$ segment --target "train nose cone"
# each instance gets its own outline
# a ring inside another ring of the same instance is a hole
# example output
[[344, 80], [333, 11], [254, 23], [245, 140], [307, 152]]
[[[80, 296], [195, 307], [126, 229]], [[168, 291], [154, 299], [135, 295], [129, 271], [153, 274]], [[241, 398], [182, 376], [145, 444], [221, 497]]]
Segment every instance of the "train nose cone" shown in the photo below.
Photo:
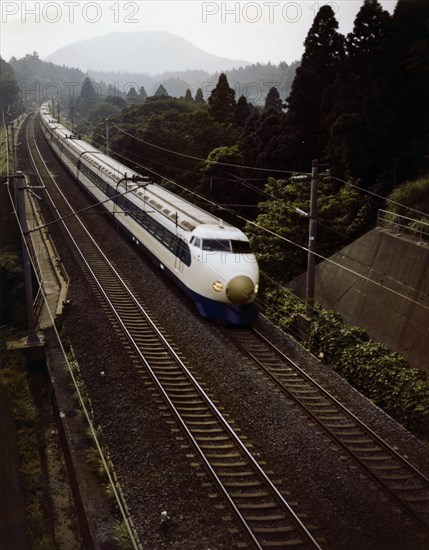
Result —
[[227, 286], [226, 291], [226, 295], [230, 302], [237, 304], [245, 304], [251, 300], [255, 293], [255, 286], [253, 282], [249, 277], [245, 276], [237, 276], [230, 281]]

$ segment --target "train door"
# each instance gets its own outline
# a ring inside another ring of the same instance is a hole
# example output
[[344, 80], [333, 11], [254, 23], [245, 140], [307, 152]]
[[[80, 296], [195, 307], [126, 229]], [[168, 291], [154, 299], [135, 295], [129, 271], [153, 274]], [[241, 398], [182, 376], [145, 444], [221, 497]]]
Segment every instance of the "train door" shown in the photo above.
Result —
[[176, 236], [175, 251], [175, 271], [182, 274], [184, 271], [185, 266], [190, 266], [191, 260], [190, 250], [188, 244], [180, 238]]
[[176, 236], [176, 240], [174, 250], [175, 257], [174, 266], [175, 271], [179, 273], [183, 274], [184, 269], [184, 265], [182, 255], [182, 249], [181, 244], [182, 242], [180, 238]]

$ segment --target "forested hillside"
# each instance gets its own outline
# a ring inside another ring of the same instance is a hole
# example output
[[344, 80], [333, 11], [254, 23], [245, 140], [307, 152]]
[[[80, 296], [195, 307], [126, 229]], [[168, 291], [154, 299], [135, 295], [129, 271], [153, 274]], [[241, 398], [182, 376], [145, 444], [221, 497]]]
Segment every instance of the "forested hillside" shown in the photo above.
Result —
[[64, 107], [68, 106], [70, 100], [80, 89], [85, 77], [84, 73], [78, 69], [61, 66], [41, 60], [37, 52], [34, 52], [19, 59], [12, 57], [10, 63], [15, 75], [16, 80], [19, 86], [21, 100], [23, 104], [30, 108], [40, 104], [43, 101], [52, 97], [60, 100]]
[[[142, 172], [149, 170], [153, 178], [198, 201], [207, 208], [216, 209], [236, 224], [243, 225], [245, 221], [232, 215], [233, 210], [244, 218], [256, 220], [260, 227], [279, 231], [295, 243], [305, 246], [307, 221], [296, 210], [308, 211], [309, 179], [304, 176], [310, 172], [312, 159], [319, 158], [322, 168], [321, 184], [318, 198], [323, 255], [330, 254], [358, 236], [374, 223], [377, 209], [382, 203], [362, 190], [386, 196], [403, 183], [427, 175], [429, 158], [429, 41], [427, 33], [429, 17], [429, 0], [399, 0], [393, 15], [383, 10], [378, 0], [364, 0], [355, 20], [353, 31], [344, 37], [338, 30], [338, 22], [329, 4], [320, 8], [307, 35], [304, 54], [298, 66], [253, 65], [212, 77], [201, 71], [166, 73], [160, 81], [114, 82], [115, 74], [98, 73], [98, 81], [80, 72], [41, 61], [35, 52], [21, 60], [11, 59], [17, 83], [33, 85], [35, 80], [45, 87], [51, 82], [77, 82], [71, 104], [63, 103], [76, 129], [100, 147], [105, 146], [105, 119], [109, 117], [110, 152], [120, 160]], [[264, 266], [264, 257], [276, 258], [283, 281], [304, 269], [304, 255], [294, 246], [249, 226], [248, 231]], [[10, 68], [6, 65], [6, 77], [14, 82]], [[138, 80], [139, 76], [126, 74], [122, 78]], [[174, 88], [181, 98], [171, 97]], [[216, 204], [209, 205], [202, 196]]]
[[[323, 255], [329, 255], [358, 236], [375, 222], [376, 212], [381, 203], [358, 189], [375, 191], [379, 195], [386, 195], [402, 183], [427, 173], [429, 146], [428, 58], [429, 44], [426, 31], [429, 14], [428, 1], [399, 0], [393, 16], [384, 11], [377, 0], [365, 0], [356, 17], [353, 32], [345, 36], [340, 34], [334, 12], [328, 4], [320, 9], [306, 38], [305, 51], [286, 102], [275, 85], [269, 90], [261, 107], [256, 109], [245, 95], [239, 97], [226, 74], [221, 74], [206, 103], [200, 95], [197, 102], [189, 89], [185, 99], [172, 99], [161, 93], [140, 101], [134, 96], [133, 104], [121, 110], [111, 121], [111, 146], [115, 155], [140, 170], [150, 168], [155, 179], [169, 178], [224, 207], [223, 217], [233, 216], [226, 210], [232, 209], [255, 220], [259, 210], [258, 225], [290, 237], [293, 242], [306, 246], [307, 220], [296, 213], [296, 208], [308, 212], [309, 179], [290, 179], [290, 175], [310, 172], [312, 159], [318, 158], [327, 172], [322, 175], [319, 196], [320, 229]], [[264, 257], [276, 258], [283, 281], [305, 269], [305, 256], [297, 248], [249, 226], [248, 230], [264, 267]], [[83, 129], [102, 145], [102, 130], [87, 126]]]
[[[154, 95], [160, 84], [165, 87], [169, 95], [177, 98], [184, 97], [187, 89], [194, 95], [200, 87], [207, 98], [215, 86], [219, 78], [219, 73], [212, 74], [203, 70], [169, 71], [161, 75], [152, 75], [139, 73], [119, 72], [110, 72], [90, 70], [88, 74], [94, 81], [102, 83], [114, 83], [121, 93], [126, 94], [131, 87], [139, 88], [143, 86], [149, 95]], [[283, 62], [278, 65], [257, 63], [225, 72], [229, 82], [236, 92], [237, 97], [244, 94], [250, 103], [260, 106], [264, 104], [264, 100], [270, 88], [274, 86], [278, 89], [283, 100], [289, 95], [296, 70], [299, 65], [299, 61], [289, 65]]]
[[20, 90], [12, 66], [8, 63], [0, 56], [0, 107], [2, 115], [0, 118], [0, 128], [18, 115], [21, 109]]

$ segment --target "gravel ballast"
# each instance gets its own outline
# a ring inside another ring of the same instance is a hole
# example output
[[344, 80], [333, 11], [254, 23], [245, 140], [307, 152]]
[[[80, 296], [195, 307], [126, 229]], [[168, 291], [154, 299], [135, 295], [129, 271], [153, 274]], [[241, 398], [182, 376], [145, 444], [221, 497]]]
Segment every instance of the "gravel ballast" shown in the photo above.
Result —
[[[234, 420], [234, 427], [252, 448], [253, 454], [273, 472], [272, 478], [290, 493], [289, 498], [298, 512], [306, 514], [308, 525], [315, 526], [314, 535], [320, 539], [322, 547], [332, 549], [423, 549], [428, 545], [416, 526], [395, 508], [374, 485], [326, 437], [311, 424], [297, 406], [280, 394], [268, 380], [235, 347], [221, 328], [199, 317], [193, 304], [169, 280], [166, 276], [126, 239], [103, 214], [94, 212], [85, 216], [91, 231], [121, 273], [161, 323], [185, 358], [197, 379], [222, 408], [223, 413]], [[159, 410], [156, 394], [149, 383], [137, 373], [85, 279], [58, 226], [54, 225], [51, 230], [58, 251], [71, 279], [70, 303], [63, 316], [64, 334], [72, 345], [96, 416], [96, 423], [100, 424], [128, 504], [144, 548], [193, 549], [230, 549], [238, 541], [228, 530], [235, 525], [222, 519], [230, 513], [214, 495], [215, 491], [204, 472], [196, 465], [186, 444], [177, 438], [167, 417]], [[429, 453], [426, 447], [288, 337], [261, 317], [256, 326], [373, 429], [428, 475], [429, 471]], [[86, 206], [89, 201], [62, 172], [61, 179], [71, 191], [76, 209]], [[162, 510], [167, 510], [170, 519], [166, 523], [161, 521]]]

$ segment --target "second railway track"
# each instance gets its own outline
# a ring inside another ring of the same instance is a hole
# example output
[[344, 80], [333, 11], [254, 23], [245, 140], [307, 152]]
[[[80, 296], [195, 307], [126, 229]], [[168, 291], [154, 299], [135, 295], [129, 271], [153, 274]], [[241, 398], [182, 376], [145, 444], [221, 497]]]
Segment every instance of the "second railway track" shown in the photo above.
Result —
[[344, 451], [357, 463], [360, 468], [388, 494], [391, 499], [416, 522], [428, 532], [429, 528], [429, 479], [397, 452], [296, 364], [257, 330], [235, 330], [228, 333], [245, 354], [252, 359], [283, 392], [297, 404], [314, 423], [318, 426]]

